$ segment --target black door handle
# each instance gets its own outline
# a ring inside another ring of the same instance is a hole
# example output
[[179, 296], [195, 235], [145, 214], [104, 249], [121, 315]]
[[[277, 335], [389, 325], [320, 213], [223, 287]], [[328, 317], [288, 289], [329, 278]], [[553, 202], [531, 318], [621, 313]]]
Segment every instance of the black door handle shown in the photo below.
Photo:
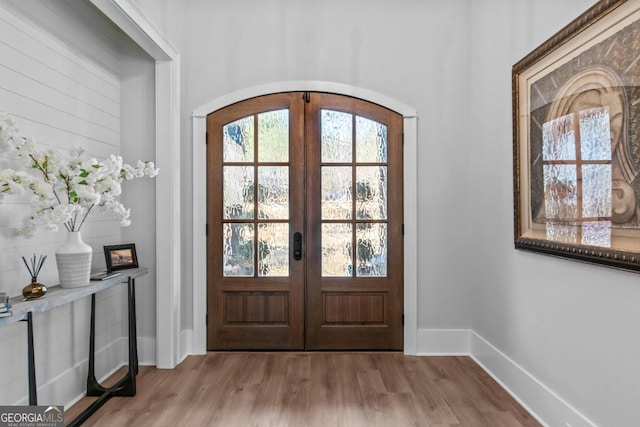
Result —
[[296, 232], [293, 236], [293, 256], [294, 260], [301, 260], [302, 258], [302, 235], [300, 232]]

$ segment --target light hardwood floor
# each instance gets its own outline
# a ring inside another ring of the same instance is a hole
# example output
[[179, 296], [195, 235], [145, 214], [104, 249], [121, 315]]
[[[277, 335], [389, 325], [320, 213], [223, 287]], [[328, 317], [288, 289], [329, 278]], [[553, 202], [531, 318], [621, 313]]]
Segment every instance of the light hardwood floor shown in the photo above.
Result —
[[[84, 426], [232, 426], [311, 426], [315, 427], [336, 426], [352, 427], [365, 426], [399, 427], [404, 426], [475, 426], [498, 427], [539, 426], [538, 422], [469, 357], [414, 357], [396, 353], [291, 353], [213, 352], [203, 356], [190, 356], [174, 370], [160, 370], [150, 367], [141, 367], [137, 380], [137, 394], [134, 398], [114, 397], [86, 422]], [[65, 413], [69, 420], [79, 413], [94, 398], [84, 398]]]

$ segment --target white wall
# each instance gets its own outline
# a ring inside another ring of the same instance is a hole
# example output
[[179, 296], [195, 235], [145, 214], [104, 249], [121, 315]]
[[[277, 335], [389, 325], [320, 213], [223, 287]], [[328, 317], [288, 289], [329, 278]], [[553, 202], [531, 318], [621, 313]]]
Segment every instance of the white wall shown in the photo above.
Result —
[[[83, 0], [33, 0], [27, 1], [1, 0], [0, 8], [0, 109], [14, 114], [22, 134], [35, 137], [41, 144], [63, 151], [82, 145], [90, 156], [105, 157], [111, 154], [123, 154], [127, 162], [130, 151], [125, 138], [137, 136], [130, 121], [121, 119], [121, 115], [129, 112], [121, 103], [121, 93], [146, 84], [131, 82], [133, 68], [121, 59], [120, 49], [128, 43], [116, 29]], [[34, 317], [38, 401], [42, 404], [66, 404], [81, 396], [85, 389], [88, 348], [90, 298], [85, 299]], [[43, 284], [52, 285], [58, 282], [54, 251], [65, 240], [66, 232], [52, 233], [40, 230], [31, 240], [15, 236], [12, 231], [28, 208], [28, 197], [11, 197], [0, 201], [0, 289], [16, 296], [30, 279], [20, 259], [20, 255], [45, 254], [49, 257], [39, 278]], [[120, 366], [126, 357], [125, 325], [120, 319], [127, 315], [123, 309], [124, 287], [118, 287], [97, 295], [96, 375], [100, 378]], [[26, 326], [23, 322], [0, 328], [0, 405], [27, 404]], [[94, 249], [93, 270], [105, 269], [102, 245], [121, 243], [121, 230], [117, 221], [105, 216], [89, 220], [82, 228], [83, 239]], [[0, 168], [19, 168], [20, 164], [13, 153], [1, 152]], [[138, 303], [138, 317], [154, 319], [154, 312], [150, 310]], [[142, 246], [152, 245], [150, 252], [142, 257], [154, 260], [155, 242], [149, 238]], [[155, 329], [143, 326], [140, 330], [152, 337]], [[121, 83], [121, 66], [130, 75]], [[136, 115], [142, 124], [148, 125], [148, 119]], [[153, 134], [146, 139], [153, 147]], [[128, 103], [130, 94], [122, 97]], [[155, 353], [147, 357], [153, 361]]]
[[[640, 342], [637, 338], [640, 321], [640, 283], [638, 275], [551, 257], [513, 250], [511, 86], [511, 66], [593, 4], [593, 0], [515, 0], [471, 1], [471, 46], [469, 148], [472, 156], [471, 207], [482, 215], [473, 216], [473, 281], [471, 285], [473, 305], [473, 330], [547, 387], [549, 395], [553, 393], [597, 425], [615, 427], [638, 426], [640, 418], [640, 368]], [[574, 418], [565, 410], [533, 398], [528, 400], [529, 406], [552, 426], [564, 426], [568, 420], [573, 427], [588, 425], [586, 419]], [[478, 358], [486, 365], [500, 371], [500, 363], [494, 352], [486, 358], [479, 349]], [[505, 378], [507, 385], [523, 397], [532, 396], [528, 387]]]
[[[121, 200], [125, 206], [131, 209], [131, 226], [122, 229], [121, 236], [122, 243], [135, 243], [139, 264], [149, 268], [149, 274], [136, 280], [136, 307], [140, 364], [155, 364], [156, 310], [156, 269], [155, 202], [156, 180], [145, 178], [123, 183], [123, 192]], [[120, 46], [121, 94], [121, 153], [124, 159], [132, 163], [138, 160], [155, 160], [155, 65], [153, 60], [137, 46], [132, 43], [124, 43]], [[123, 336], [127, 336], [126, 323], [123, 322]]]
[[[421, 252], [419, 256], [419, 298], [422, 309], [419, 315], [419, 324], [426, 328], [468, 328], [470, 324], [467, 293], [470, 276], [470, 264], [461, 260], [470, 234], [470, 222], [464, 213], [469, 195], [468, 157], [460, 148], [466, 139], [466, 127], [459, 124], [468, 113], [466, 98], [469, 54], [468, 1], [425, 1], [297, 1], [285, 0], [262, 2], [243, 0], [225, 3], [136, 0], [138, 5], [180, 51], [182, 63], [182, 146], [183, 218], [191, 218], [191, 128], [188, 124], [194, 108], [233, 91], [265, 83], [301, 80], [329, 81], [357, 86], [386, 95], [418, 110], [420, 117], [419, 175]], [[191, 325], [191, 272], [186, 267], [183, 271], [183, 324]], [[188, 266], [191, 258], [191, 224], [184, 220], [183, 265]], [[449, 268], [452, 258], [456, 259], [456, 268]]]
[[[511, 94], [511, 65], [594, 3], [589, 0], [568, 0], [383, 1], [293, 1], [177, 2], [169, 0], [135, 0], [181, 53], [183, 68], [182, 91], [182, 123], [188, 123], [192, 109], [235, 90], [275, 81], [320, 80], [349, 84], [381, 93], [417, 109], [419, 116], [419, 255], [419, 326], [423, 331], [458, 330], [468, 352], [490, 370], [550, 426], [582, 425], [637, 426], [640, 371], [635, 364], [640, 358], [640, 345], [636, 337], [640, 314], [636, 304], [640, 296], [637, 275], [513, 250]], [[183, 216], [191, 219], [190, 125], [182, 126]], [[184, 324], [190, 324], [190, 271], [184, 269]], [[189, 265], [191, 241], [189, 223], [183, 228], [184, 265]], [[426, 340], [439, 335], [426, 333]]]

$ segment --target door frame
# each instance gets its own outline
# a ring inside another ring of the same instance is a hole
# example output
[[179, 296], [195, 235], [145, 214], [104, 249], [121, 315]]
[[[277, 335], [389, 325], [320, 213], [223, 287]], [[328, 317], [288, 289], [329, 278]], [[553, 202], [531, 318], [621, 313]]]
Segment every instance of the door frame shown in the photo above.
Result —
[[195, 109], [192, 114], [192, 171], [193, 195], [192, 218], [192, 258], [193, 334], [191, 338], [191, 354], [206, 354], [206, 344], [207, 259], [206, 250], [206, 118], [208, 114], [237, 102], [258, 96], [282, 92], [304, 91], [315, 92], [325, 92], [354, 97], [380, 105], [394, 111], [403, 116], [404, 142], [403, 158], [404, 164], [403, 182], [404, 190], [404, 337], [404, 353], [408, 355], [417, 355], [417, 300], [417, 115], [415, 109], [387, 96], [365, 89], [350, 85], [324, 81], [291, 81], [258, 85], [230, 93], [214, 99]]
[[156, 367], [164, 369], [173, 369], [190, 353], [184, 350], [182, 339], [183, 325], [181, 321], [181, 310], [183, 301], [181, 297], [182, 258], [181, 233], [181, 213], [180, 194], [181, 190], [180, 165], [180, 54], [155, 27], [131, 0], [89, 0], [93, 5], [109, 19], [125, 34], [155, 60], [155, 116], [156, 164], [162, 171], [155, 180], [155, 212], [156, 230], [155, 253], [156, 269], [155, 273], [156, 289], [156, 330], [155, 345], [146, 345], [141, 351], [142, 359], [155, 361]]

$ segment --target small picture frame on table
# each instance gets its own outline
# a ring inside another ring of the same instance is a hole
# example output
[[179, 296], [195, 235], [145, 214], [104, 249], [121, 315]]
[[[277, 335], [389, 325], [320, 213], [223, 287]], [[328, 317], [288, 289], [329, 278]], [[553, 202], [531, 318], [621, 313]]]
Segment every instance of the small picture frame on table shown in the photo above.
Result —
[[104, 246], [104, 250], [106, 262], [107, 272], [133, 268], [138, 268], [138, 263], [135, 244], [131, 243], [132, 244], [122, 244], [118, 245]]

